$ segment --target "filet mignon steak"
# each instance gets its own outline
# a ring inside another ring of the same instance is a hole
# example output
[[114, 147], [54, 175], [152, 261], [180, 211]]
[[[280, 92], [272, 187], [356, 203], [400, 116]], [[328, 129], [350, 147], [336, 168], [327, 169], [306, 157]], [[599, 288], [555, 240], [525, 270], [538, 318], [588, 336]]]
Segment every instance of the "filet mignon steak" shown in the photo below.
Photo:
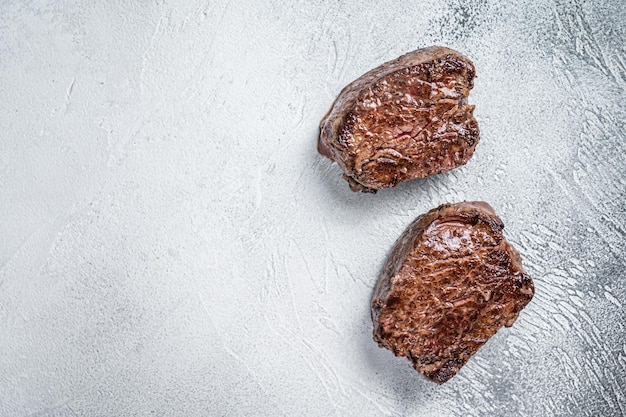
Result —
[[321, 154], [337, 162], [344, 172], [344, 176], [353, 191], [374, 192], [379, 189], [396, 186], [399, 182], [445, 172], [465, 163], [471, 158], [479, 138], [479, 127], [473, 115], [474, 105], [467, 105], [467, 97], [472, 87], [476, 69], [470, 60], [454, 50], [442, 47], [430, 47], [411, 52], [371, 70], [344, 88], [325, 117], [321, 120], [318, 150]]
[[502, 236], [503, 223], [488, 204], [483, 202], [463, 202], [454, 204], [445, 204], [418, 217], [399, 238], [385, 265], [374, 291], [371, 313], [374, 326], [373, 337], [380, 346], [391, 350], [397, 356], [406, 356], [412, 363], [414, 368], [428, 379], [441, 384], [452, 378], [477, 350], [503, 326], [511, 327], [520, 312], [534, 296], [534, 283], [522, 268], [520, 255]]

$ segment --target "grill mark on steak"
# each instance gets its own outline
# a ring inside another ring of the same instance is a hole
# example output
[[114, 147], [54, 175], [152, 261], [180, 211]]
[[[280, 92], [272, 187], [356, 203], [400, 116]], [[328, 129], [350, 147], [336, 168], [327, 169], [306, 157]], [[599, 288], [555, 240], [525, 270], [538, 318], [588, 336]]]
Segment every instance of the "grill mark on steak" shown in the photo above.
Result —
[[534, 296], [533, 280], [523, 271], [519, 254], [505, 239], [502, 233], [504, 225], [488, 204], [483, 202], [464, 202], [453, 204], [445, 204], [417, 218], [399, 238], [387, 261], [374, 291], [372, 302], [373, 338], [380, 346], [389, 349], [397, 356], [406, 356], [417, 371], [434, 382], [443, 383], [452, 378], [477, 350], [503, 326], [511, 326], [520, 312]]
[[370, 71], [344, 88], [320, 123], [318, 146], [319, 153], [338, 163], [353, 191], [375, 192], [380, 189], [394, 186], [403, 181], [445, 172], [467, 162], [471, 157], [479, 138], [478, 124], [473, 116], [474, 106], [467, 104], [467, 97], [473, 86], [475, 71], [472, 61], [457, 52], [444, 47], [430, 47], [411, 52]]

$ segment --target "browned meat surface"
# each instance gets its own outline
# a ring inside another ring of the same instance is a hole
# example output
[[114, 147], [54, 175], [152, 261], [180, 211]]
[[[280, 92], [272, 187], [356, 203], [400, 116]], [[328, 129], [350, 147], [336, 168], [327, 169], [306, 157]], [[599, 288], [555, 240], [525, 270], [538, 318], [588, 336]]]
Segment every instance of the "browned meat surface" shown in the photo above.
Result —
[[444, 47], [431, 47], [408, 53], [365, 74], [344, 88], [325, 117], [321, 120], [318, 151], [339, 164], [353, 191], [375, 192], [380, 189], [394, 186], [403, 181], [445, 172], [465, 163], [471, 158], [479, 138], [478, 124], [473, 116], [474, 105], [467, 105], [467, 97], [473, 86], [475, 71], [472, 61], [457, 52]]
[[512, 326], [520, 311], [533, 299], [534, 283], [522, 268], [520, 255], [502, 236], [503, 223], [488, 204], [483, 202], [463, 202], [443, 205], [417, 218], [400, 237], [387, 261], [374, 293], [372, 302], [373, 336], [380, 346], [391, 350], [397, 356], [406, 356], [412, 363], [414, 368], [427, 378], [438, 383], [443, 383], [452, 378], [477, 350], [503, 326]]

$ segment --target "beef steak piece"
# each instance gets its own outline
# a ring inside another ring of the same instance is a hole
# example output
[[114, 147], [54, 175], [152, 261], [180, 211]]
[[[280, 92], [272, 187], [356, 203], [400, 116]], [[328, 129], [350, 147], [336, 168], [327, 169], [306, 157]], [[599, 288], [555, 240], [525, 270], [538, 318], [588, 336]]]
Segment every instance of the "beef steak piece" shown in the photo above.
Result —
[[451, 379], [479, 348], [503, 326], [511, 327], [520, 312], [530, 301], [534, 294], [533, 280], [523, 271], [519, 254], [502, 236], [503, 223], [488, 204], [483, 202], [463, 202], [454, 204], [445, 204], [418, 217], [399, 238], [385, 265], [374, 291], [371, 312], [374, 326], [373, 337], [380, 346], [389, 349], [397, 356], [406, 356], [412, 363], [414, 368], [428, 379], [441, 384]]
[[479, 139], [479, 127], [473, 115], [474, 105], [467, 105], [467, 97], [472, 87], [476, 69], [470, 60], [454, 50], [442, 47], [430, 47], [411, 52], [371, 70], [344, 88], [325, 117], [321, 120], [318, 150], [321, 154], [337, 162], [344, 172], [344, 176], [353, 191], [375, 192], [380, 189], [395, 186], [400, 182], [446, 172], [470, 160]]

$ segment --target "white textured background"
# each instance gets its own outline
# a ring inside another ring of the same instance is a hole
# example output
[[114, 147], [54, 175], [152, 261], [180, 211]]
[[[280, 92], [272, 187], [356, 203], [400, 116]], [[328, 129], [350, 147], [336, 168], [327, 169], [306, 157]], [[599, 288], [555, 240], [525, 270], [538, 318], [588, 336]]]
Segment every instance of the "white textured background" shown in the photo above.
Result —
[[[519, 1], [507, 6], [498, 1], [207, 1], [6, 1], [0, 1], [0, 416], [329, 416], [485, 416], [617, 416], [626, 414], [626, 283], [624, 242], [626, 227], [626, 9], [622, 1]], [[393, 242], [413, 218], [440, 203], [484, 198], [505, 220], [507, 237], [517, 246], [536, 285], [536, 296], [512, 328], [500, 331], [451, 382], [439, 387], [423, 379], [404, 361], [372, 343], [369, 305], [372, 288]], [[366, 71], [405, 52], [434, 44], [449, 45], [475, 61], [478, 76], [472, 97], [483, 136], [473, 159], [459, 170], [371, 195], [352, 194], [336, 166], [316, 154], [317, 124], [343, 86]]]

